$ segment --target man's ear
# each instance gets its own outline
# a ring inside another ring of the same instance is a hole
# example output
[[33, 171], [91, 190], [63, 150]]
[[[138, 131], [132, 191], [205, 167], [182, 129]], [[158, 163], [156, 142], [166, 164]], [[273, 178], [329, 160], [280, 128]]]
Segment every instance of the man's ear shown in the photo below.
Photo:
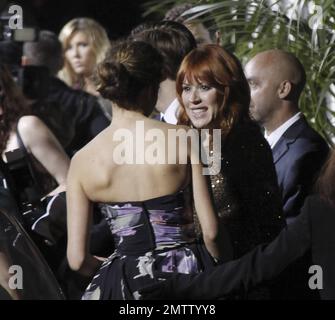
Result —
[[278, 92], [278, 96], [280, 99], [284, 99], [288, 97], [290, 94], [292, 90], [292, 85], [290, 81], [286, 80], [284, 80], [279, 86]]

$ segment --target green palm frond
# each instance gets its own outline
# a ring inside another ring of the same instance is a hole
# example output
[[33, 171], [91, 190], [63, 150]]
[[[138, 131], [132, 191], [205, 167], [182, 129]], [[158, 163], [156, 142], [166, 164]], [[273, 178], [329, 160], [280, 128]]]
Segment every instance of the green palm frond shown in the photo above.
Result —
[[[187, 2], [194, 4], [194, 8], [185, 13], [189, 20], [196, 19], [203, 21], [213, 30], [220, 30], [223, 46], [236, 54], [244, 63], [258, 52], [272, 48], [279, 48], [294, 53], [304, 65], [307, 73], [307, 83], [300, 102], [300, 107], [314, 128], [319, 131], [330, 143], [335, 136], [334, 118], [335, 106], [335, 88], [330, 86], [335, 84], [335, 2], [331, 0], [293, 0], [290, 6], [283, 7], [283, 1], [247, 0], [243, 1], [237, 0], [149, 0], [145, 5], [147, 17], [153, 13], [163, 18], [165, 12], [175, 5]], [[307, 10], [314, 5], [314, 12]]]

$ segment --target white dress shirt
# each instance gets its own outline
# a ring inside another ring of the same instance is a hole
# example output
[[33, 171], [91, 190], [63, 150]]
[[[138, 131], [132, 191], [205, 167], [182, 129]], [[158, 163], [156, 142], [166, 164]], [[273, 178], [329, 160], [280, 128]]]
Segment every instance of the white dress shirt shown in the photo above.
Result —
[[290, 127], [297, 121], [301, 118], [302, 115], [301, 112], [299, 112], [289, 119], [279, 127], [270, 134], [268, 135], [266, 131], [265, 132], [264, 136], [265, 138], [268, 142], [272, 150], [281, 137], [287, 130]]
[[177, 117], [177, 113], [179, 105], [178, 99], [176, 97], [168, 107], [165, 112], [166, 113], [161, 113], [160, 116], [161, 122], [163, 118], [165, 122], [168, 123], [176, 125], [178, 120]]

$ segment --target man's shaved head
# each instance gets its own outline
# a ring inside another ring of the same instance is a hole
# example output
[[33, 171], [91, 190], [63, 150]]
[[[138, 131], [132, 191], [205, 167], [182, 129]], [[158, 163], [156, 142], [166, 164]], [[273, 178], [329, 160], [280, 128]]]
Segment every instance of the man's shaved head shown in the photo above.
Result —
[[278, 84], [285, 80], [289, 81], [295, 85], [293, 89], [295, 92], [294, 96], [299, 97], [304, 87], [306, 80], [306, 76], [304, 68], [299, 60], [292, 54], [288, 52], [282, 50], [276, 49], [272, 49], [260, 53], [255, 56], [250, 62], [256, 63], [258, 67], [271, 74], [275, 77]]
[[266, 128], [271, 127], [275, 127], [284, 119], [298, 111], [298, 101], [306, 81], [306, 75], [303, 67], [299, 60], [292, 54], [279, 49], [274, 49], [259, 53], [246, 64], [245, 68], [245, 72], [250, 88], [251, 97], [250, 112], [254, 119]]

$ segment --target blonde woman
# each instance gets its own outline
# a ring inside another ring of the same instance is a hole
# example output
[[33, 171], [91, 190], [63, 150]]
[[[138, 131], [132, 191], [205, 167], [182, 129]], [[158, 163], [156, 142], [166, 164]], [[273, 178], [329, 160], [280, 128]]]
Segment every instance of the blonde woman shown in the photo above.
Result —
[[59, 78], [66, 82], [70, 86], [76, 89], [80, 89], [99, 97], [99, 101], [102, 108], [110, 117], [111, 113], [111, 104], [104, 99], [102, 99], [96, 89], [92, 80], [92, 76], [96, 65], [102, 61], [105, 57], [106, 53], [110, 46], [110, 43], [106, 31], [99, 23], [92, 19], [88, 18], [75, 18], [70, 21], [64, 26], [60, 32], [59, 37], [63, 47], [64, 57], [64, 65], [62, 69], [59, 73]]

